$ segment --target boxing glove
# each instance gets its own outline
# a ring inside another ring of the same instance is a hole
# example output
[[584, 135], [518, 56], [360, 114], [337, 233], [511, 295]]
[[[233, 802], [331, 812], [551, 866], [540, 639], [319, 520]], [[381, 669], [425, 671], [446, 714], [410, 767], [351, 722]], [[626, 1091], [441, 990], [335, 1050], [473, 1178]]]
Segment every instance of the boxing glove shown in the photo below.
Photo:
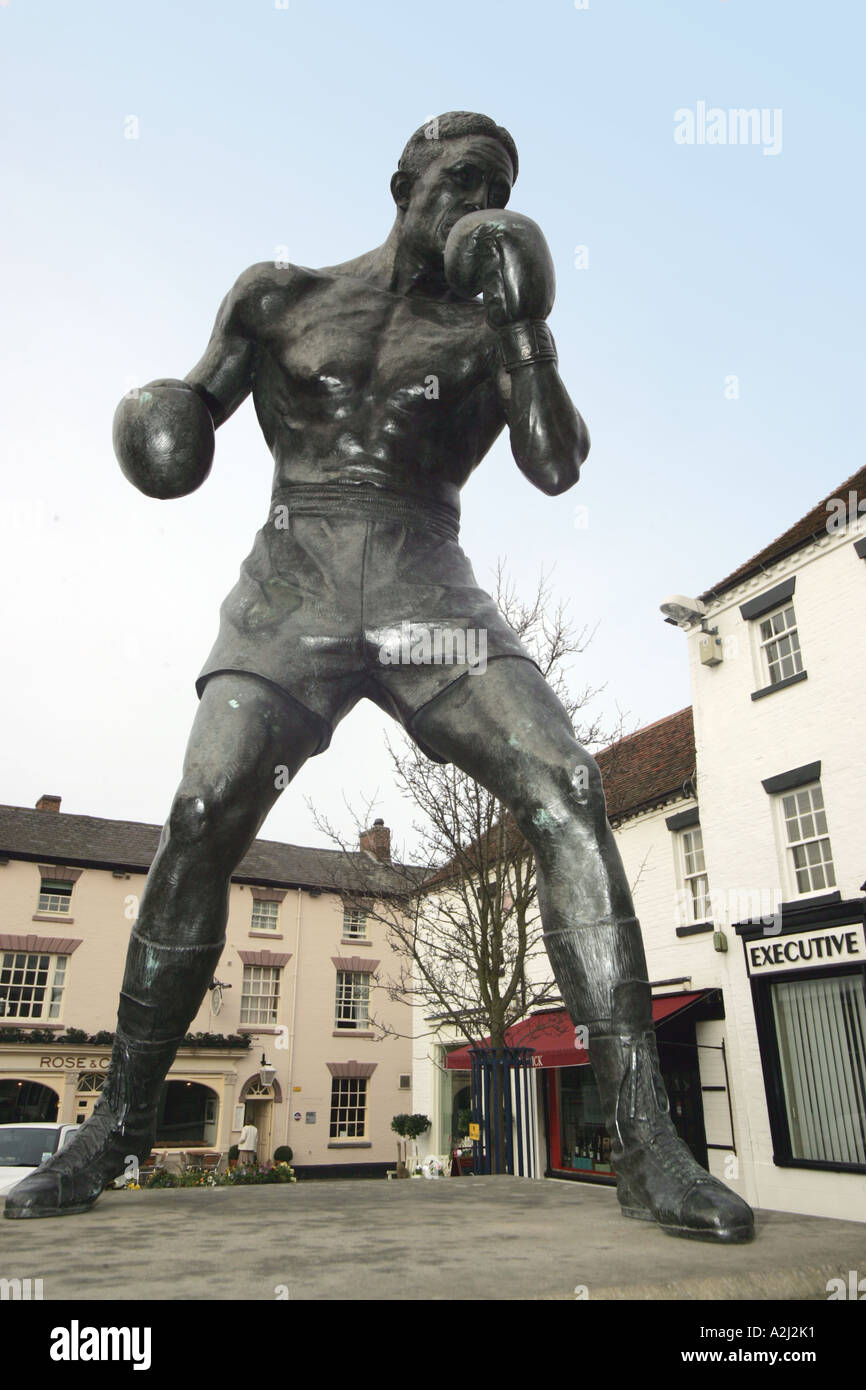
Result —
[[504, 367], [509, 371], [524, 363], [557, 358], [551, 333], [544, 322], [553, 307], [555, 292], [555, 274], [551, 255], [542, 231], [531, 218], [503, 209], [485, 209], [467, 214], [451, 228], [444, 250], [445, 275], [450, 287], [467, 299], [482, 294], [488, 324], [497, 334]]
[[204, 400], [188, 383], [173, 378], [152, 382], [124, 397], [118, 405], [113, 422], [113, 447], [122, 471], [131, 483], [148, 496], [164, 499], [186, 496], [200, 486], [210, 472], [215, 448], [213, 419]]

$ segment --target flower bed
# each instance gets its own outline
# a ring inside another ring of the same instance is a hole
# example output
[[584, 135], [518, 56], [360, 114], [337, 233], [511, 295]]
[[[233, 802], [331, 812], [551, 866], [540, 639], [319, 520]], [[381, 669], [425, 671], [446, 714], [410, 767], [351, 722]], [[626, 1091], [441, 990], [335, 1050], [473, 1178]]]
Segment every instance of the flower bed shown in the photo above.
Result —
[[204, 1172], [200, 1169], [188, 1167], [177, 1173], [162, 1167], [145, 1176], [141, 1184], [128, 1184], [126, 1190], [133, 1190], [137, 1188], [220, 1187], [232, 1186], [291, 1183], [297, 1181], [292, 1167], [287, 1162], [273, 1164], [236, 1167], [222, 1173]]

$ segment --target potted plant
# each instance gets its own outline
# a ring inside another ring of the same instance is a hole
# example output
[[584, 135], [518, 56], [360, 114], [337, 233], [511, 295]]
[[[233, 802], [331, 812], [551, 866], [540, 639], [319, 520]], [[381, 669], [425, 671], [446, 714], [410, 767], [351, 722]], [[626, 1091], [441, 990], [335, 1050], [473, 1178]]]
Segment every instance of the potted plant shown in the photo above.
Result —
[[408, 1178], [410, 1174], [406, 1161], [408, 1154], [408, 1143], [415, 1140], [429, 1128], [430, 1122], [426, 1115], [418, 1114], [401, 1114], [392, 1118], [391, 1129], [400, 1137], [397, 1144], [398, 1152], [398, 1159], [396, 1177], [401, 1178]]
[[291, 1147], [287, 1145], [282, 1145], [277, 1147], [274, 1153], [274, 1162], [280, 1164], [291, 1164], [293, 1156], [293, 1151]]
[[239, 1149], [237, 1144], [234, 1144], [229, 1147], [228, 1154], [228, 1165], [230, 1169], [234, 1169], [237, 1165], [239, 1157]]

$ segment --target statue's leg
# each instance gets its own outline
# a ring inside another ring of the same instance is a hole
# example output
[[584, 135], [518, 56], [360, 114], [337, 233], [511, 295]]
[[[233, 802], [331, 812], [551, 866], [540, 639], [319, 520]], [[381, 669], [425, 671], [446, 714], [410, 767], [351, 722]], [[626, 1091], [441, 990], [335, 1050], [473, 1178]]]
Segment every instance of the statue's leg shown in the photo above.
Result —
[[528, 661], [509, 657], [490, 663], [485, 673], [464, 678], [422, 709], [411, 724], [422, 743], [475, 778], [509, 807], [536, 858], [538, 897], [546, 946], [557, 983], [574, 1024], [588, 1027], [590, 1059], [598, 1086], [618, 1179], [618, 1196], [624, 1215], [656, 1221], [671, 1235], [738, 1243], [753, 1235], [753, 1215], [744, 1201], [701, 1168], [674, 1130], [658, 1062], [645, 954], [624, 869], [607, 816], [598, 764], [577, 742], [565, 710], [536, 667]]
[[231, 876], [289, 777], [293, 777], [320, 742], [321, 726], [275, 688], [251, 675], [222, 674], [212, 677], [203, 691], [184, 761], [183, 775], [150, 870], [129, 944], [111, 1060], [99, 1103], [68, 1146], [16, 1186], [7, 1199], [4, 1216], [15, 1218], [72, 1214], [90, 1208], [108, 1181], [124, 1171], [129, 1157], [146, 1158], [154, 1141], [159, 1095], [163, 1080], [211, 982], [223, 948]]

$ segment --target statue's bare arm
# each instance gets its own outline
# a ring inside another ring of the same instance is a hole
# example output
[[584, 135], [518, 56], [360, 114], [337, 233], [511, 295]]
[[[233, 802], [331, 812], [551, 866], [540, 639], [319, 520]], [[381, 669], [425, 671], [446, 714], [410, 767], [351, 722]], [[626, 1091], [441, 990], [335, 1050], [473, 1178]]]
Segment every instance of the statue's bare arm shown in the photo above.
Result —
[[257, 350], [256, 339], [259, 313], [268, 291], [277, 293], [281, 287], [275, 283], [275, 267], [268, 262], [252, 266], [242, 273], [220, 306], [206, 351], [198, 363], [185, 377], [185, 381], [195, 389], [207, 405], [216, 428], [224, 423], [242, 403], [252, 388]]
[[262, 322], [283, 305], [291, 272], [278, 270], [266, 262], [244, 271], [222, 302], [205, 354], [184, 380], [158, 379], [124, 397], [115, 413], [113, 429], [114, 448], [123, 472], [144, 494], [162, 499], [184, 496], [199, 486], [209, 474], [214, 452], [214, 430], [232, 415], [252, 389]]
[[520, 470], [535, 486], [548, 495], [559, 495], [578, 482], [581, 466], [590, 451], [590, 437], [586, 424], [573, 404], [559, 375], [555, 360], [520, 365], [510, 373], [500, 372], [497, 378], [501, 402], [509, 429], [512, 454]]

